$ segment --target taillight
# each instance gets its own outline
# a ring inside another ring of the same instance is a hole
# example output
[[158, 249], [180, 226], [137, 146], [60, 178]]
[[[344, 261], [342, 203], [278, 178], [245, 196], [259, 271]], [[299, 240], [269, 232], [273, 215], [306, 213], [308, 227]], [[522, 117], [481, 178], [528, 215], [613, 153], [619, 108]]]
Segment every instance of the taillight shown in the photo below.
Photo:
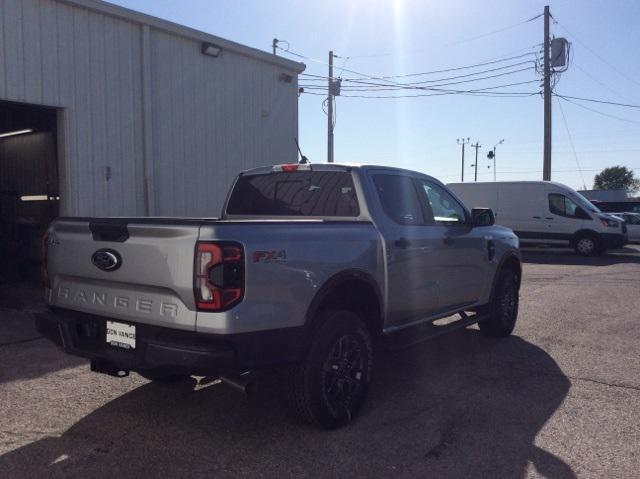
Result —
[[241, 301], [244, 294], [244, 252], [241, 244], [226, 242], [198, 242], [196, 248], [194, 272], [194, 290], [196, 303], [198, 310], [213, 311], [223, 311], [232, 307]]
[[49, 279], [47, 262], [48, 260], [48, 245], [49, 233], [47, 232], [42, 236], [41, 247], [41, 261], [42, 259], [41, 268], [41, 277], [42, 283], [45, 288], [50, 288], [50, 283]]

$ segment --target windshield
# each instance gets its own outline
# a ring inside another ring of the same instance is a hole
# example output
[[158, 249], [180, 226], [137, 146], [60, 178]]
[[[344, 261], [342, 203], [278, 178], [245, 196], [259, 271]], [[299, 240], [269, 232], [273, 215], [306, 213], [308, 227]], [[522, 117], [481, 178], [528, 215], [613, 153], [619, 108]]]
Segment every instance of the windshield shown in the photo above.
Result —
[[601, 210], [588, 200], [588, 199], [578, 192], [573, 192], [572, 196], [575, 201], [586, 210], [596, 213], [601, 213]]

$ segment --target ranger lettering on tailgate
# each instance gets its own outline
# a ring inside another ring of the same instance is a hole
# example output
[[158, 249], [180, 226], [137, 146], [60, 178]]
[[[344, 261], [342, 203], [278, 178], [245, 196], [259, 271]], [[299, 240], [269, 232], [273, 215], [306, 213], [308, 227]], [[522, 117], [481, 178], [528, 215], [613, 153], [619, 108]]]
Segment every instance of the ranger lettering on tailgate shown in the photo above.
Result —
[[177, 317], [178, 313], [178, 304], [162, 301], [155, 301], [151, 299], [138, 297], [134, 298], [118, 294], [110, 294], [93, 290], [75, 289], [65, 286], [59, 286], [57, 292], [57, 297], [64, 302], [74, 303], [81, 306], [91, 305], [106, 308], [111, 307], [126, 310], [133, 309], [138, 312], [150, 314], [156, 312], [162, 316]]

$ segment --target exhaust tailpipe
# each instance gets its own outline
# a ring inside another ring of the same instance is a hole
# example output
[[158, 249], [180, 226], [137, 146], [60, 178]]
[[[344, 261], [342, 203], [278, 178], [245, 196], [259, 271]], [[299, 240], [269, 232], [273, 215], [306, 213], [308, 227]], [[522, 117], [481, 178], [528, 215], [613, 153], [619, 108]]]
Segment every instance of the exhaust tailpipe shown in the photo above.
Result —
[[252, 395], [256, 393], [257, 387], [255, 381], [251, 378], [250, 374], [244, 374], [244, 375], [228, 377], [223, 376], [219, 377], [222, 382], [243, 393], [247, 395]]

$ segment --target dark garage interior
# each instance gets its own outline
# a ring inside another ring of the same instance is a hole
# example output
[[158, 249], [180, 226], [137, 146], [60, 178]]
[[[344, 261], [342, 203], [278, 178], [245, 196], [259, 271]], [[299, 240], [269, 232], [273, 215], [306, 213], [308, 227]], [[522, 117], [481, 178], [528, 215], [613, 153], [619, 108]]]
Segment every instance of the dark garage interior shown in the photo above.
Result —
[[0, 102], [0, 282], [13, 281], [37, 281], [41, 262], [41, 238], [51, 220], [58, 215], [59, 195], [58, 183], [56, 109], [7, 102]]

